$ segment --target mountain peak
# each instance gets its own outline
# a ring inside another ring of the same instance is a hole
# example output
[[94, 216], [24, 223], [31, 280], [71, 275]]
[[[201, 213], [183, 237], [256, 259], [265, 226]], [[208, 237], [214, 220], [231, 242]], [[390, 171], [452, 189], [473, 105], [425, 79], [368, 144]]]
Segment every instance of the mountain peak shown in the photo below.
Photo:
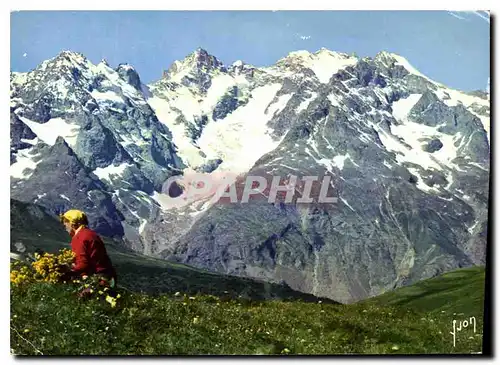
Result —
[[67, 50], [63, 50], [52, 60], [60, 60], [64, 62], [65, 61], [73, 63], [81, 63], [87, 61], [87, 58], [81, 53], [73, 51]]
[[333, 51], [324, 47], [321, 47], [321, 48], [313, 54], [318, 55], [324, 54], [333, 55], [343, 55], [347, 56], [347, 54], [339, 52]]
[[410, 65], [407, 59], [400, 55], [395, 53], [386, 51], [385, 50], [380, 52], [375, 55], [374, 60], [377, 61], [381, 62], [387, 65], [395, 63], [398, 63], [402, 65], [404, 64], [406, 65]]
[[358, 62], [358, 58], [350, 56], [344, 53], [340, 53], [329, 50], [325, 48], [321, 48], [318, 52], [312, 53], [306, 50], [302, 50], [291, 52], [285, 57], [281, 59], [277, 62], [275, 67], [295, 72], [305, 69], [311, 70], [316, 76], [321, 83], [328, 83], [332, 75], [343, 68]]
[[136, 71], [134, 67], [131, 65], [127, 63], [120, 63], [117, 68], [117, 70], [130, 71]]
[[194, 54], [203, 55], [209, 55], [208, 51], [201, 47], [197, 47], [195, 51], [193, 52]]
[[74, 51], [68, 50], [64, 50], [60, 52], [58, 56], [69, 57], [78, 59], [81, 58], [85, 58], [85, 57], [82, 53]]
[[223, 63], [214, 56], [204, 49], [199, 46], [193, 53], [186, 57], [182, 63], [187, 63], [191, 66], [196, 67], [202, 67], [204, 66], [210, 69], [223, 67]]
[[92, 63], [81, 53], [68, 50], [64, 50], [52, 58], [44, 61], [37, 66], [33, 71], [40, 72], [49, 72], [52, 74], [59, 74], [76, 69], [80, 70], [88, 68], [92, 66]]
[[435, 85], [441, 87], [445, 86], [432, 80], [426, 76], [422, 73], [415, 67], [404, 57], [398, 54], [392, 52], [382, 51], [374, 56], [374, 61], [379, 63], [388, 68], [395, 66], [399, 66], [404, 68], [409, 74], [423, 78]]
[[198, 47], [196, 50], [187, 56], [181, 61], [175, 61], [164, 75], [164, 79], [189, 85], [193, 83], [203, 85], [202, 89], [209, 84], [207, 82], [209, 75], [215, 71], [221, 71], [226, 72], [226, 69], [223, 63], [214, 56], [208, 53], [205, 49]]
[[282, 59], [299, 58], [310, 58], [312, 55], [312, 53], [306, 50], [296, 50], [298, 51], [293, 51], [291, 52], [286, 56]]
[[347, 59], [352, 57], [345, 53], [337, 52], [328, 49], [322, 46], [319, 50], [313, 53], [309, 51], [305, 50], [300, 50], [291, 52], [286, 56], [280, 60], [292, 60], [290, 59], [307, 60], [321, 58], [326, 56], [329, 57], [333, 57], [337, 59]]
[[120, 63], [116, 69], [115, 70], [120, 76], [121, 78], [131, 85], [137, 90], [140, 91], [141, 89], [141, 81], [139, 76], [137, 72], [134, 67], [126, 63]]

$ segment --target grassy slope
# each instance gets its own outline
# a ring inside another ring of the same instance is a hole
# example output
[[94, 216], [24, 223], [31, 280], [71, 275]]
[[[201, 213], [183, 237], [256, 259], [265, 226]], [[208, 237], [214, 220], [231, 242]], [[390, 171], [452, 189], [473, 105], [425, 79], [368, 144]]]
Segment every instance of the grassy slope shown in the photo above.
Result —
[[[264, 292], [284, 297], [279, 288], [258, 282], [214, 274], [182, 265], [168, 263], [121, 251], [109, 245], [111, 254], [121, 274], [122, 282], [138, 288], [157, 287], [153, 292], [161, 292], [170, 294], [152, 295], [123, 291], [119, 305], [112, 310], [108, 304], [96, 301], [82, 302], [77, 300], [68, 285], [37, 284], [24, 288], [11, 288], [11, 348], [15, 354], [51, 354], [55, 355], [94, 354], [328, 354], [360, 353], [366, 354], [449, 353], [468, 353], [481, 351], [482, 334], [482, 307], [484, 292], [484, 268], [474, 268], [458, 270], [360, 303], [347, 305], [299, 301], [300, 295], [288, 292], [290, 301], [269, 300], [261, 301]], [[41, 245], [52, 251], [67, 243], [67, 236], [56, 237], [55, 228], [43, 233], [41, 237], [29, 235], [27, 230], [12, 226], [13, 241], [24, 234], [31, 237], [22, 241], [26, 244]], [[452, 344], [451, 325], [453, 319], [467, 318], [476, 315], [478, 326], [476, 334], [469, 330], [458, 333], [456, 347]], [[189, 300], [189, 296], [174, 297], [173, 291], [187, 292], [189, 288], [189, 293], [208, 292], [216, 295], [197, 294]], [[254, 299], [234, 299], [238, 293]]]
[[[23, 289], [11, 288], [11, 347], [16, 354], [56, 354], [60, 355], [90, 354], [280, 354], [289, 351], [289, 354], [352, 354], [469, 353], [481, 351], [482, 316], [477, 316], [478, 327], [476, 334], [469, 330], [458, 333], [455, 348], [450, 333], [452, 318], [462, 318], [449, 311], [442, 311], [443, 306], [435, 301], [430, 311], [411, 309], [404, 303], [395, 306], [379, 305], [375, 300], [349, 305], [270, 300], [266, 301], [239, 300], [202, 295], [193, 297], [168, 295], [153, 296], [144, 294], [123, 293], [118, 306], [112, 310], [107, 304], [96, 301], [79, 302], [70, 291], [70, 286], [60, 285], [38, 284]], [[472, 289], [480, 290], [482, 284], [476, 282], [474, 288], [463, 287], [462, 291], [464, 295]], [[416, 307], [415, 302], [406, 302], [411, 307]]]
[[467, 316], [482, 316], [484, 299], [485, 279], [485, 272], [484, 267], [472, 267], [446, 273], [438, 277], [422, 281], [414, 285], [398, 289], [368, 300], [365, 302], [381, 305], [403, 306], [409, 308], [421, 310], [432, 313], [437, 313], [443, 311], [450, 313], [462, 313]]

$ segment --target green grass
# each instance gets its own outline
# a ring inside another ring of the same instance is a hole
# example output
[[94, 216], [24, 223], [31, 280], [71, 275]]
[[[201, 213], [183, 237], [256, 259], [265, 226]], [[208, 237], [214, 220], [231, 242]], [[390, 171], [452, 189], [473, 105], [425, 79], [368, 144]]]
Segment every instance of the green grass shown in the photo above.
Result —
[[[398, 302], [394, 297], [391, 305], [382, 305], [374, 300], [346, 305], [315, 302], [267, 300], [263, 301], [206, 295], [188, 296], [138, 294], [122, 291], [117, 308], [111, 308], [106, 302], [77, 300], [70, 285], [33, 284], [22, 288], [11, 287], [11, 346], [13, 353], [27, 355], [80, 355], [116, 355], [121, 354], [148, 355], [171, 354], [175, 355], [228, 354], [415, 354], [476, 353], [481, 351], [482, 335], [482, 314], [476, 317], [478, 326], [475, 335], [471, 329], [457, 333], [457, 342], [454, 348], [451, 333], [453, 319], [469, 318], [469, 313], [462, 314], [434, 307], [429, 311], [418, 310], [416, 302]], [[469, 273], [464, 269], [452, 274]]]
[[450, 313], [462, 313], [467, 316], [482, 316], [483, 310], [485, 283], [485, 272], [484, 267], [470, 267], [446, 273], [438, 277], [422, 281], [413, 285], [395, 290], [368, 300], [365, 302], [380, 305], [402, 306], [432, 313], [437, 313], [443, 311]]

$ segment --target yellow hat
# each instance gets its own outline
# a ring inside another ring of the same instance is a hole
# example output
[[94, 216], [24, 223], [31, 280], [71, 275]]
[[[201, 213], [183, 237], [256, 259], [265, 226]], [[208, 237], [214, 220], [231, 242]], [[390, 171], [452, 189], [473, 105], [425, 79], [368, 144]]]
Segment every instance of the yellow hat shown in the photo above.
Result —
[[61, 222], [67, 221], [73, 225], [78, 225], [76, 226], [84, 225], [88, 225], [88, 219], [85, 213], [79, 210], [74, 209], [70, 210], [69, 210], [63, 214], [60, 215], [60, 218]]

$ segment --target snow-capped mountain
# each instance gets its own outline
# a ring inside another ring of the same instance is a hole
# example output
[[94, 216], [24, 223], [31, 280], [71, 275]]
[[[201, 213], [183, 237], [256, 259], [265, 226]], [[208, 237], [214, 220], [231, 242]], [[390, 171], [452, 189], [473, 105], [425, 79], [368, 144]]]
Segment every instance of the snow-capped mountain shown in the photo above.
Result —
[[[218, 271], [288, 283], [292, 288], [346, 302], [370, 296], [453, 268], [484, 263], [488, 214], [489, 166], [489, 93], [467, 93], [448, 88], [424, 76], [401, 56], [385, 52], [363, 59], [323, 49], [315, 53], [303, 51], [293, 52], [270, 67], [254, 67], [239, 61], [227, 66], [201, 48], [182, 60], [174, 63], [159, 81], [145, 86], [132, 66], [123, 63], [114, 70], [104, 61], [95, 66], [81, 54], [66, 51], [28, 73], [11, 73], [11, 190], [14, 198], [43, 205], [57, 211], [76, 206], [89, 212], [93, 225], [103, 234], [123, 237], [128, 245], [147, 254], [173, 259]], [[264, 196], [247, 204], [212, 204], [204, 197], [177, 206], [178, 199], [163, 187], [169, 177], [202, 173], [217, 179], [219, 175], [247, 176], [331, 175], [338, 204], [269, 204]]]

